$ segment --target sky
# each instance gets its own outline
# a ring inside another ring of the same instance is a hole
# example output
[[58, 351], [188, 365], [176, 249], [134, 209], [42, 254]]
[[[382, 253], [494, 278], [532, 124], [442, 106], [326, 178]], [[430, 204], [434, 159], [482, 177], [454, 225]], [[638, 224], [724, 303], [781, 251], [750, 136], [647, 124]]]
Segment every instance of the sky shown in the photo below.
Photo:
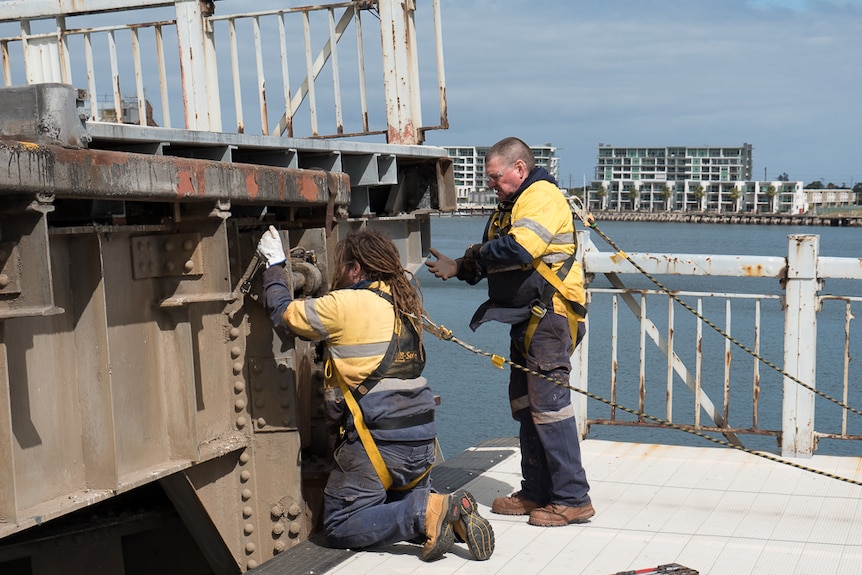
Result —
[[[555, 145], [560, 161], [560, 185], [577, 187], [593, 178], [599, 143], [630, 147], [753, 145], [754, 178], [773, 180], [786, 173], [790, 180], [854, 185], [862, 180], [862, 0], [440, 0], [449, 130], [428, 130], [426, 144], [437, 146], [488, 146], [506, 136], [517, 136], [532, 145]], [[432, 33], [420, 24], [431, 20], [432, 0], [416, 0], [424, 126], [440, 121]], [[238, 23], [245, 130], [260, 133], [256, 70], [250, 18]], [[275, 17], [262, 22], [269, 122], [273, 126], [280, 116], [281, 71]], [[226, 132], [236, 125], [227, 23], [216, 23], [219, 58], [219, 89]], [[345, 123], [348, 134], [362, 115], [350, 76], [356, 77], [355, 40], [345, 39], [339, 66], [345, 95]], [[297, 0], [219, 0], [215, 15], [331, 3]], [[151, 29], [141, 33], [146, 96], [160, 113], [158, 77]], [[110, 101], [113, 87], [104, 33], [93, 38], [98, 98]], [[300, 18], [294, 14], [287, 26], [293, 85], [306, 67]], [[379, 64], [369, 64], [369, 116], [385, 128], [385, 110]], [[124, 95], [134, 95], [132, 52], [128, 31], [116, 35]], [[69, 40], [74, 57], [73, 83], [79, 88], [88, 86], [80, 35]], [[170, 92], [182, 101], [175, 49], [166, 36]], [[68, 29], [97, 27], [114, 14], [69, 18]], [[313, 19], [315, 51], [329, 34], [323, 10]], [[296, 117], [297, 137], [310, 134], [307, 111]], [[366, 53], [380, 52], [380, 38], [366, 30]], [[331, 97], [332, 80], [323, 73], [317, 98]], [[56, 23], [51, 19], [33, 23], [34, 31], [56, 31]], [[176, 17], [172, 8], [160, 8], [145, 21]], [[24, 81], [23, 64], [13, 61], [13, 85]], [[0, 37], [19, 34], [16, 23], [0, 24]], [[182, 106], [172, 105], [173, 126], [182, 125]], [[11, 43], [10, 54], [18, 58], [20, 43]]]
[[774, 179], [785, 172], [793, 180], [853, 185], [862, 181], [862, 0], [441, 0], [449, 130], [428, 132], [428, 145], [489, 145], [512, 134], [532, 145], [556, 145], [562, 186], [579, 186], [593, 177], [598, 145], [631, 146], [753, 146], [754, 179]]

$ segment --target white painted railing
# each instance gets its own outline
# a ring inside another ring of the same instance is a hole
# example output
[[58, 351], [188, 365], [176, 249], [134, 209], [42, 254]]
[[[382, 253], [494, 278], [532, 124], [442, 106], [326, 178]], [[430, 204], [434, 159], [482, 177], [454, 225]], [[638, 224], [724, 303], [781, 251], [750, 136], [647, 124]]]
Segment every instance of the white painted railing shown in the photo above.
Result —
[[[820, 439], [862, 440], [862, 417], [851, 409], [862, 410], [859, 376], [850, 369], [852, 356], [862, 353], [862, 342], [850, 338], [854, 304], [858, 310], [862, 299], [858, 282], [845, 294], [821, 294], [824, 279], [862, 280], [862, 266], [857, 258], [820, 257], [818, 235], [789, 235], [787, 258], [772, 257], [671, 254], [628, 254], [639, 266], [665, 286], [678, 286], [682, 276], [695, 276], [714, 284], [724, 278], [733, 278], [732, 291], [715, 289], [678, 291], [672, 293], [715, 326], [715, 330], [650, 282], [628, 260], [600, 250], [582, 233], [584, 270], [592, 280], [588, 335], [576, 355], [573, 383], [612, 401], [688, 429], [723, 435], [731, 442], [745, 444], [761, 436], [776, 437], [785, 456], [810, 456]], [[581, 425], [656, 425], [650, 420], [622, 412], [614, 407], [598, 408], [602, 415], [588, 420], [584, 396], [574, 394]], [[739, 293], [761, 289], [768, 279], [767, 293]], [[611, 286], [601, 287], [596, 279], [605, 276]], [[778, 370], [821, 392], [811, 391]]]
[[[256, 12], [216, 13], [216, 7], [237, 3], [190, 0], [0, 0], [0, 55], [5, 86], [53, 82], [67, 83], [79, 88], [88, 120], [218, 131], [299, 137], [329, 137], [385, 135], [387, 143], [421, 144], [426, 130], [447, 127], [441, 26], [439, 0], [432, 0], [419, 18], [413, 1], [360, 0], [291, 8], [282, 0], [255, 1]], [[435, 70], [439, 124], [423, 124], [420, 84], [420, 39], [425, 50], [421, 69]]]

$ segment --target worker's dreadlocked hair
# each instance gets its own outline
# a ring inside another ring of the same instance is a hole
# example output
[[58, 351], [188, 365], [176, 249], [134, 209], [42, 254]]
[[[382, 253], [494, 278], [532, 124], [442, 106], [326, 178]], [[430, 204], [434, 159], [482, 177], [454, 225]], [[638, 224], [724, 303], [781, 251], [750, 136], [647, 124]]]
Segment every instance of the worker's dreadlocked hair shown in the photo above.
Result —
[[424, 312], [421, 289], [413, 274], [403, 268], [397, 247], [385, 233], [371, 228], [351, 233], [338, 243], [336, 250], [336, 269], [340, 271], [345, 263], [358, 262], [369, 281], [382, 281], [388, 284], [390, 288], [395, 312], [397, 317], [410, 320], [415, 326], [420, 337], [422, 336], [421, 319]]

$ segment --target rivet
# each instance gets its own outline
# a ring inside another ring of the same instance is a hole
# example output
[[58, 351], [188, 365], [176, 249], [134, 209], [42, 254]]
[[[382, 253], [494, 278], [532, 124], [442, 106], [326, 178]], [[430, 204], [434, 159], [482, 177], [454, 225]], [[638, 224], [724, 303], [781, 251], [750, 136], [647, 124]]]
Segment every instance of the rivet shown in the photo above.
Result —
[[246, 418], [241, 416], [237, 418], [236, 423], [237, 428], [241, 429], [245, 427], [247, 425], [247, 421]]
[[230, 353], [233, 359], [239, 357], [242, 351], [240, 347], [236, 346], [235, 346], [231, 348]]
[[246, 523], [244, 527], [244, 532], [248, 535], [249, 535], [254, 532], [254, 525], [251, 523]]
[[237, 362], [232, 365], [234, 374], [238, 374], [242, 373], [243, 368], [243, 364], [241, 362]]
[[289, 386], [289, 381], [285, 380], [287, 379], [282, 379], [279, 384], [279, 387], [283, 390], [287, 390]]
[[287, 371], [288, 367], [286, 363], [284, 362], [280, 362], [277, 364], [277, 368], [279, 372], [283, 372]]
[[249, 569], [253, 569], [257, 567], [258, 566], [258, 562], [254, 560], [249, 560], [247, 564], [247, 565]]
[[284, 532], [284, 528], [283, 524], [279, 523], [275, 523], [273, 526], [272, 530], [272, 534], [276, 536], [281, 536]]
[[263, 365], [257, 362], [253, 365], [253, 370], [255, 374], [259, 374], [263, 372]]
[[289, 417], [285, 417], [282, 421], [282, 424], [286, 427], [291, 427], [291, 420]]
[[175, 245], [173, 241], [169, 240], [165, 242], [164, 241], [163, 247], [164, 251], [169, 252], [173, 251], [175, 247]]
[[263, 417], [259, 417], [261, 418], [258, 418], [257, 423], [259, 428], [264, 428], [266, 425], [266, 421]]
[[164, 267], [166, 272], [172, 272], [174, 271], [176, 266], [173, 262], [169, 261], [165, 263]]
[[255, 406], [258, 408], [263, 408], [265, 405], [265, 399], [262, 397], [257, 397], [255, 400]]
[[236, 393], [240, 393], [244, 391], [245, 389], [245, 383], [242, 381], [236, 381], [234, 384], [234, 389]]
[[288, 512], [291, 517], [296, 517], [301, 513], [301, 509], [299, 505], [296, 503], [294, 503], [289, 507]]
[[292, 536], [298, 536], [301, 530], [300, 524], [296, 521], [292, 521], [289, 527], [289, 531]]
[[194, 262], [191, 260], [187, 260], [184, 264], [183, 266], [185, 271], [187, 272], [191, 272], [194, 268]]
[[235, 403], [235, 410], [238, 411], [242, 411], [245, 409], [246, 405], [246, 401], [243, 399], [237, 399]]
[[246, 452], [244, 452], [240, 455], [239, 460], [241, 464], [247, 464], [250, 459], [250, 455]]
[[275, 554], [278, 554], [282, 552], [286, 549], [286, 544], [282, 541], [277, 541], [274, 545], [273, 550]]
[[250, 471], [246, 470], [245, 470], [240, 473], [240, 478], [242, 482], [246, 482], [250, 479], [251, 475]]
[[290, 399], [289, 397], [285, 397], [280, 401], [280, 406], [285, 409], [290, 407], [291, 403]]
[[247, 542], [245, 549], [247, 554], [251, 554], [255, 552], [256, 548], [255, 544], [253, 542], [249, 542], [248, 544]]
[[278, 505], [274, 505], [271, 509], [271, 515], [274, 517], [281, 517], [284, 513], [282, 508]]
[[242, 512], [243, 516], [247, 518], [251, 516], [253, 512], [252, 508], [249, 506], [245, 506]]
[[7, 274], [0, 274], [0, 288], [4, 288], [8, 286], [9, 283], [9, 279]]
[[235, 339], [239, 337], [240, 333], [240, 332], [239, 328], [234, 327], [230, 329], [229, 334], [231, 339]]
[[246, 501], [252, 497], [252, 493], [250, 489], [244, 489], [241, 493], [241, 494], [242, 499]]
[[183, 242], [182, 246], [185, 251], [192, 251], [194, 248], [194, 243], [192, 240], [188, 239]]

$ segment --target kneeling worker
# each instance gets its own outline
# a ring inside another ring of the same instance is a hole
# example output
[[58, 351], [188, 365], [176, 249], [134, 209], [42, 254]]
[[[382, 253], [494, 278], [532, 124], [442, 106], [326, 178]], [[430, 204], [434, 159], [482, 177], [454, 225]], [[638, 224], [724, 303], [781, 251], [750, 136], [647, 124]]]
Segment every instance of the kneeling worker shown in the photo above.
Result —
[[264, 274], [265, 306], [276, 328], [284, 329], [301, 338], [326, 342], [325, 373], [327, 391], [340, 388], [343, 398], [339, 422], [343, 430], [334, 451], [335, 464], [325, 487], [323, 522], [327, 545], [337, 548], [362, 548], [405, 541], [424, 542], [420, 557], [427, 562], [438, 558], [451, 549], [456, 535], [467, 544], [474, 560], [487, 560], [494, 550], [494, 535], [490, 523], [479, 515], [473, 495], [463, 490], [448, 495], [432, 492], [429, 472], [434, 459], [436, 432], [434, 396], [421, 372], [425, 362], [421, 328], [422, 298], [403, 268], [396, 245], [380, 231], [367, 230], [350, 234], [337, 244], [333, 291], [321, 297], [294, 301], [286, 281], [284, 249], [278, 232], [271, 225], [258, 243], [258, 255], [267, 262]]

